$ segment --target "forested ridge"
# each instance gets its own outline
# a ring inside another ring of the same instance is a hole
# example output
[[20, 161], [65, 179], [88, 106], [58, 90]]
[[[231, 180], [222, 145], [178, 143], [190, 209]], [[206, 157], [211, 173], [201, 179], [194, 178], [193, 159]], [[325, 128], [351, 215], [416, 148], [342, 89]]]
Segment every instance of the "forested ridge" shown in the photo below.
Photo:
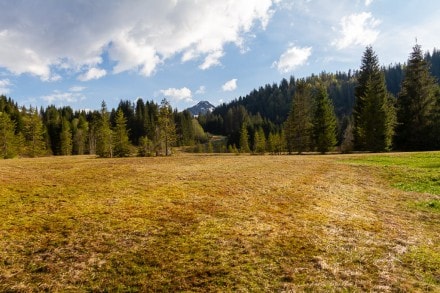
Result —
[[130, 101], [121, 101], [116, 109], [108, 110], [104, 100], [100, 110], [90, 111], [75, 111], [69, 107], [56, 107], [52, 105], [40, 109], [18, 105], [12, 98], [0, 95], [0, 157], [9, 158], [20, 156], [31, 157], [51, 155], [68, 155], [95, 154], [101, 157], [125, 156], [134, 155], [146, 156], [171, 154], [171, 147], [182, 146], [187, 150], [199, 152], [239, 152], [261, 154], [268, 152], [274, 154], [311, 151], [326, 152], [336, 150], [345, 152], [356, 151], [423, 150], [440, 149], [440, 51], [436, 50], [424, 54], [420, 46], [415, 45], [407, 63], [380, 67], [379, 58], [371, 47], [367, 47], [362, 58], [361, 68], [353, 71], [332, 73], [324, 72], [301, 79], [284, 79], [278, 84], [267, 84], [229, 103], [216, 107], [214, 111], [195, 118], [187, 111], [180, 112], [173, 110], [168, 101], [164, 100], [160, 104], [139, 99], [134, 103]]
[[[317, 75], [313, 75], [303, 79], [297, 79], [292, 76], [289, 80], [284, 79], [278, 84], [268, 84], [252, 91], [247, 95], [236, 99], [229, 103], [220, 105], [211, 113], [199, 118], [201, 124], [207, 132], [218, 133], [227, 136], [230, 144], [236, 144], [238, 149], [241, 124], [246, 122], [251, 141], [255, 129], [263, 128], [267, 136], [278, 133], [283, 137], [287, 119], [292, 110], [292, 104], [297, 95], [296, 90], [298, 82], [307, 84], [313, 88], [324, 86], [332, 103], [337, 120], [337, 146], [344, 146], [344, 135], [351, 134], [351, 126], [356, 101], [364, 98], [355, 95], [355, 90], [358, 85], [362, 69], [352, 70], [354, 71], [330, 73], [323, 72]], [[438, 89], [440, 78], [440, 51], [436, 49], [425, 54], [421, 50], [420, 46], [416, 45], [419, 56], [417, 62], [422, 67], [417, 69], [408, 67], [411, 62], [412, 54], [407, 63], [379, 67], [379, 60], [375, 61], [376, 71], [383, 75], [385, 89], [394, 104], [392, 108], [396, 110], [404, 106], [398, 103], [407, 70], [425, 70], [432, 78], [432, 82], [425, 85], [429, 90], [423, 94], [428, 96], [428, 119], [432, 127], [438, 129], [438, 118], [434, 118], [438, 112]], [[413, 149], [440, 149], [439, 139], [435, 140]], [[393, 141], [391, 149], [400, 150], [409, 149]], [[398, 128], [402, 121], [395, 121], [394, 127]], [[312, 144], [309, 149], [313, 151], [316, 147]], [[313, 93], [308, 99], [313, 100]], [[419, 81], [415, 81], [414, 86], [415, 87]]]

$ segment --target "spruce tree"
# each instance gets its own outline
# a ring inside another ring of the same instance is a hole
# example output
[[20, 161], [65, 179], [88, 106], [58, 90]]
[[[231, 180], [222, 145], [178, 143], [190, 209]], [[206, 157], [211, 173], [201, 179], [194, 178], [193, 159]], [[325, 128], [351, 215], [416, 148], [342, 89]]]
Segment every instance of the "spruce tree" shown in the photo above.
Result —
[[240, 138], [239, 142], [240, 146], [240, 152], [243, 153], [248, 153], [250, 152], [249, 141], [249, 137], [246, 123], [243, 123], [241, 129], [240, 134]]
[[86, 119], [83, 115], [79, 115], [81, 116], [78, 118], [74, 118], [72, 122], [73, 142], [73, 154], [78, 155], [83, 155], [85, 152], [87, 137], [88, 130], [88, 125], [89, 125]]
[[130, 151], [130, 146], [127, 128], [127, 120], [124, 115], [124, 114], [120, 108], [116, 114], [116, 125], [114, 131], [114, 156], [119, 157], [125, 157], [129, 155]]
[[299, 154], [310, 149], [312, 126], [313, 128], [312, 119], [312, 112], [310, 86], [305, 80], [301, 80], [296, 83], [296, 89], [291, 110], [285, 125], [285, 135], [289, 154], [293, 150], [297, 151]]
[[40, 116], [36, 108], [31, 107], [28, 114], [25, 118], [24, 123], [24, 132], [26, 141], [27, 151], [27, 155], [31, 157], [35, 157], [43, 155], [46, 151], [46, 144], [44, 138], [44, 126]]
[[72, 132], [71, 128], [70, 123], [66, 118], [63, 118], [62, 122], [62, 126], [60, 136], [60, 147], [61, 155], [71, 155], [72, 153]]
[[318, 152], [323, 154], [331, 150], [335, 145], [337, 141], [336, 137], [337, 129], [337, 123], [336, 116], [334, 112], [334, 108], [332, 103], [328, 96], [326, 88], [323, 86], [319, 86], [315, 94], [315, 108], [313, 120], [313, 134], [314, 142]]
[[358, 78], [358, 84], [355, 89], [355, 96], [356, 100], [353, 112], [354, 131], [353, 135], [354, 141], [354, 147], [356, 150], [377, 152], [389, 150], [391, 147], [394, 130], [395, 112], [394, 107], [391, 107], [390, 96], [386, 89], [384, 73], [381, 69], [379, 65], [378, 59], [371, 46], [369, 46], [364, 53], [360, 72]]
[[112, 131], [110, 127], [110, 118], [109, 114], [107, 110], [106, 104], [103, 100], [100, 113], [100, 119], [97, 131], [96, 150], [96, 154], [101, 157], [113, 157], [113, 135]]
[[4, 158], [4, 159], [16, 157], [17, 153], [17, 140], [15, 134], [15, 123], [11, 119], [8, 114], [4, 112], [0, 112], [0, 157]]
[[254, 153], [259, 154], [264, 154], [266, 149], [266, 140], [264, 132], [262, 128], [259, 128], [259, 129], [255, 131], [254, 140]]
[[398, 121], [397, 134], [397, 147], [403, 150], [425, 150], [434, 148], [431, 132], [432, 116], [435, 110], [436, 96], [436, 90], [437, 86], [435, 80], [430, 73], [428, 64], [423, 57], [423, 53], [420, 45], [415, 45], [409, 58], [408, 63], [405, 69], [405, 76], [398, 99], [398, 108], [397, 117]]

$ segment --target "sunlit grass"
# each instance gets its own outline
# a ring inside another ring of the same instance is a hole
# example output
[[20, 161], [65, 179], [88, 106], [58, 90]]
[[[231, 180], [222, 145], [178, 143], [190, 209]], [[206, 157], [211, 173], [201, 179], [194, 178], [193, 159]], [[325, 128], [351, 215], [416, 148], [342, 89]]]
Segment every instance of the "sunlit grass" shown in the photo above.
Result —
[[[396, 155], [380, 159], [369, 155], [341, 156], [281, 156], [181, 155], [165, 158], [98, 159], [91, 157], [58, 157], [0, 161], [0, 287], [0, 291], [198, 291], [202, 292], [257, 291], [389, 291], [439, 290], [439, 249], [436, 245], [440, 231], [437, 194], [433, 193], [406, 192], [395, 188], [392, 173], [404, 172], [408, 167], [435, 170], [436, 155], [431, 160], [421, 159], [433, 164], [434, 168], [427, 168], [420, 162]], [[390, 174], [389, 165], [396, 169]]]
[[408, 191], [424, 192], [433, 194], [440, 195], [440, 152], [428, 152], [424, 153], [402, 153], [398, 154], [366, 155], [352, 158], [349, 160], [355, 163], [376, 166], [380, 166], [385, 175], [387, 176], [394, 186], [403, 190]]

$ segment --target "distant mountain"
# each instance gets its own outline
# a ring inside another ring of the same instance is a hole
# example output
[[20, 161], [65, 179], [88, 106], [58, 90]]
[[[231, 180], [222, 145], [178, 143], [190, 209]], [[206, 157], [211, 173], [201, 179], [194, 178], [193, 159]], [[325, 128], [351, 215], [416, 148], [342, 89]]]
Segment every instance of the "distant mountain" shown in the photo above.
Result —
[[205, 114], [208, 112], [212, 112], [215, 108], [216, 107], [209, 102], [207, 101], [202, 101], [200, 102], [194, 106], [187, 109], [192, 115], [197, 116], [195, 115]]

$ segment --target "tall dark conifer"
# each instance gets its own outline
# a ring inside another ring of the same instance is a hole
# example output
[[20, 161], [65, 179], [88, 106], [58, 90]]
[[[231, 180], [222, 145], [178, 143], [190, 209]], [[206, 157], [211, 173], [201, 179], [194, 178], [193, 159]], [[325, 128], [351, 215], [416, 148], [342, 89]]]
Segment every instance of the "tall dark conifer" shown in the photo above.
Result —
[[100, 119], [97, 131], [96, 154], [101, 157], [113, 157], [113, 135], [112, 131], [110, 127], [110, 116], [107, 109], [106, 103], [103, 100], [100, 113]]
[[247, 127], [247, 123], [243, 123], [241, 129], [240, 134], [240, 138], [239, 142], [240, 150], [241, 153], [248, 153], [250, 152], [249, 141], [249, 137]]
[[71, 155], [72, 153], [72, 132], [70, 122], [66, 119], [68, 118], [63, 118], [62, 122], [62, 126], [60, 136], [60, 147], [61, 155]]
[[397, 147], [403, 150], [422, 150], [431, 149], [434, 147], [430, 131], [431, 129], [433, 111], [435, 111], [436, 95], [436, 84], [435, 80], [430, 73], [428, 64], [425, 60], [420, 45], [415, 45], [409, 59], [405, 72], [405, 76], [399, 96], [398, 101], [398, 113], [397, 142]]
[[317, 149], [321, 153], [325, 153], [331, 150], [331, 148], [335, 146], [337, 141], [336, 137], [337, 131], [337, 122], [336, 117], [332, 103], [328, 96], [326, 88], [323, 86], [319, 86], [315, 94], [315, 109], [313, 117], [313, 135], [314, 143]]
[[290, 154], [293, 149], [300, 154], [310, 148], [311, 138], [311, 134], [313, 126], [312, 121], [312, 115], [311, 98], [310, 85], [305, 80], [301, 80], [296, 83], [296, 88], [291, 111], [285, 125], [285, 132], [287, 147]]
[[369, 46], [364, 53], [361, 68], [358, 79], [358, 84], [355, 89], [355, 97], [356, 99], [353, 111], [354, 133], [353, 132], [354, 146], [356, 150], [377, 152], [389, 150], [391, 148], [395, 117], [395, 112], [390, 101], [390, 96], [387, 91], [386, 87], [384, 74], [379, 65], [378, 59], [371, 46]]
[[8, 114], [4, 112], [0, 112], [0, 157], [6, 159], [15, 157], [17, 154], [17, 139], [14, 133], [15, 129], [15, 123], [13, 122]]
[[116, 118], [115, 121], [116, 125], [114, 129], [114, 156], [119, 157], [125, 157], [129, 155], [130, 153], [130, 145], [128, 133], [127, 128], [127, 120], [124, 115], [123, 110], [119, 109], [116, 114]]
[[27, 148], [27, 154], [31, 157], [36, 157], [44, 154], [45, 152], [44, 130], [44, 126], [41, 118], [36, 107], [35, 109], [31, 107], [27, 116], [25, 116], [24, 125], [24, 132], [26, 140]]

